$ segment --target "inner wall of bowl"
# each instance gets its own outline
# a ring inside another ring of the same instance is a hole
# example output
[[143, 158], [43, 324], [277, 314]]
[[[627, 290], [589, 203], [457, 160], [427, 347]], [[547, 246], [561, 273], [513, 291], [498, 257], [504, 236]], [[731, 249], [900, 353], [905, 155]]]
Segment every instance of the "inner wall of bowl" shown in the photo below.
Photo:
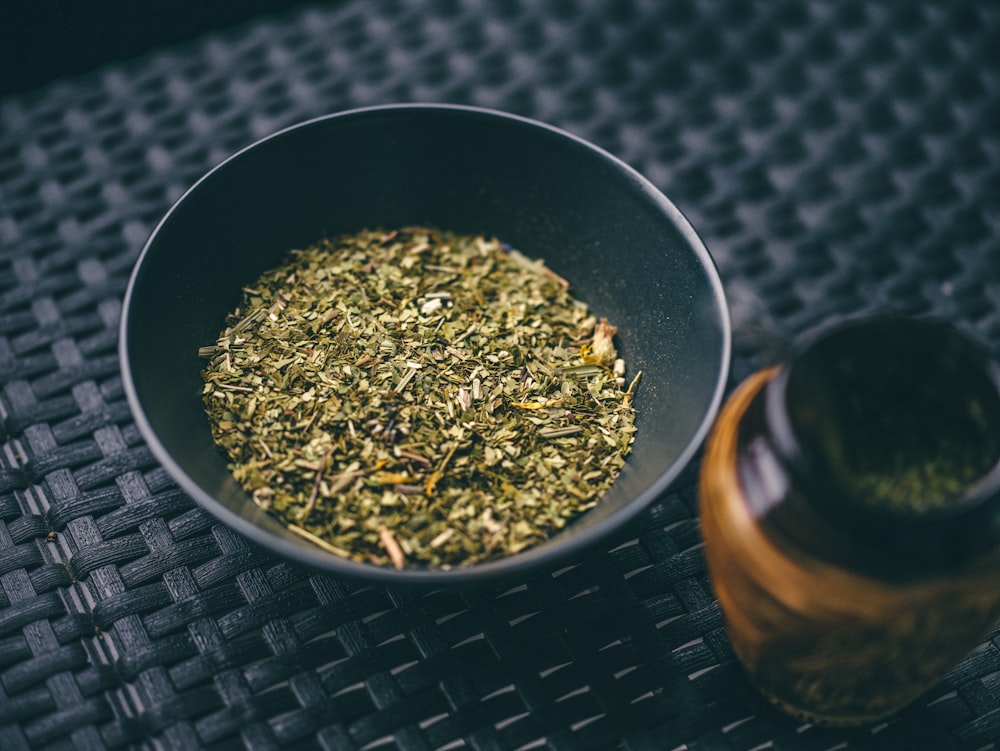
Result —
[[601, 504], [568, 531], [571, 536], [600, 523], [657, 484], [689, 444], [711, 408], [728, 344], [721, 303], [708, 258], [693, 251], [685, 223], [655, 190], [614, 159], [556, 131], [515, 119], [475, 111], [420, 109], [371, 111], [318, 120], [279, 134], [236, 156], [207, 176], [178, 203], [153, 236], [134, 279], [126, 343], [139, 403], [165, 450], [159, 457], [171, 470], [184, 472], [196, 487], [244, 517], [288, 538], [281, 526], [259, 512], [233, 480], [211, 438], [201, 399], [199, 346], [211, 344], [239, 299], [241, 287], [281, 262], [287, 252], [332, 234], [415, 224], [495, 236], [548, 265], [571, 282], [573, 294], [619, 327], [620, 349], [632, 373], [644, 371], [636, 397], [638, 434], [628, 465]]

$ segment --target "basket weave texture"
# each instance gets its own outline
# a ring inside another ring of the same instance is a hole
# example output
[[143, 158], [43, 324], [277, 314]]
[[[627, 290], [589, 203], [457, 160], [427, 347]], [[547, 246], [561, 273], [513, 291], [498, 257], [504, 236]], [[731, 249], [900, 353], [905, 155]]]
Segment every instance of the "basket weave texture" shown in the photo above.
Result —
[[990, 749], [1000, 744], [1000, 630], [976, 649], [924, 698], [889, 722], [850, 731], [814, 728], [775, 713], [750, 689], [731, 652], [700, 549], [694, 465], [622, 534], [564, 568], [495, 590], [411, 593], [347, 584], [274, 559], [215, 521], [175, 487], [142, 442], [123, 397], [116, 347], [121, 302], [130, 269], [154, 224], [192, 181], [233, 151], [293, 121], [358, 106], [401, 101], [455, 102], [498, 108], [550, 122], [601, 145], [643, 172], [684, 210], [713, 253], [728, 289], [735, 325], [733, 384], [773, 358], [782, 341], [834, 316], [883, 310], [936, 314], [998, 347], [1000, 327], [1000, 5], [983, 2], [779, 2], [447, 0], [352, 2], [294, 7], [0, 100], [0, 414], [5, 435], [0, 460], [0, 748], [452, 749]]

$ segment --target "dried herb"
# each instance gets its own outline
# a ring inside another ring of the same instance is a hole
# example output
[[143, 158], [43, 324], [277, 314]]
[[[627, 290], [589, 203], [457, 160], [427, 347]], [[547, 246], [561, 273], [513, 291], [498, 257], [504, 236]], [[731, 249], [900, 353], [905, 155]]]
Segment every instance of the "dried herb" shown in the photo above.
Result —
[[859, 369], [846, 361], [835, 364], [837, 380], [829, 385], [822, 448], [838, 485], [857, 501], [876, 511], [917, 516], [944, 508], [957, 502], [996, 463], [997, 448], [989, 433], [982, 405], [973, 397], [954, 398], [947, 390], [927, 388], [899, 363]]
[[250, 285], [214, 346], [204, 347], [204, 400], [215, 440], [228, 455], [234, 475], [258, 505], [278, 517], [293, 532], [334, 554], [398, 568], [419, 564], [444, 567], [469, 564], [517, 552], [549, 537], [598, 501], [622, 468], [635, 433], [632, 397], [638, 374], [625, 390], [625, 366], [613, 348], [614, 326], [596, 319], [567, 292], [568, 283], [543, 265], [493, 240], [412, 227], [396, 231], [368, 231], [330, 239], [291, 254], [290, 260]]
[[894, 509], [918, 514], [947, 505], [961, 497], [988, 468], [974, 463], [971, 456], [946, 454], [927, 458], [915, 458], [900, 454], [888, 458], [893, 463], [879, 471], [858, 473], [850, 479], [850, 486], [859, 497], [865, 499], [869, 506], [887, 509]]

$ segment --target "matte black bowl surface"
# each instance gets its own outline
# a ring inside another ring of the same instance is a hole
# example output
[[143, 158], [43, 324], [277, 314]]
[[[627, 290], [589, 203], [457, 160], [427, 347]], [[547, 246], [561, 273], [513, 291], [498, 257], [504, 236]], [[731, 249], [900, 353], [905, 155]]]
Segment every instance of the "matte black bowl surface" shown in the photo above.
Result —
[[[527, 572], [573, 555], [619, 528], [664, 490], [698, 449], [720, 404], [729, 365], [730, 333], [722, 286], [709, 254], [679, 210], [645, 179], [613, 156], [563, 131], [508, 114], [448, 105], [394, 105], [340, 113], [293, 126], [244, 149], [208, 173], [178, 200], [150, 237], [137, 262], [125, 298], [119, 346], [125, 390], [138, 426], [153, 453], [184, 491], [223, 522], [276, 553], [334, 574], [393, 584], [469, 584]], [[567, 278], [575, 295], [619, 327], [620, 349], [632, 372], [644, 371], [636, 396], [637, 434], [627, 465], [599, 505], [547, 542], [504, 559], [447, 570], [386, 568], [339, 559], [298, 538], [260, 510], [231, 477], [225, 458], [213, 442], [201, 399], [199, 347], [213, 343], [228, 313], [238, 305], [241, 288], [281, 261], [288, 251], [333, 234], [414, 224], [498, 237]]]

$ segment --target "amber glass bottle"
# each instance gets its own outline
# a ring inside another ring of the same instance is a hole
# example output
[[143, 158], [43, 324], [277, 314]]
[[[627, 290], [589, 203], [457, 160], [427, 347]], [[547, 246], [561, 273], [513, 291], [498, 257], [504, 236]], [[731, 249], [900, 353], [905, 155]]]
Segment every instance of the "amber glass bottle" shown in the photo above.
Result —
[[948, 326], [914, 319], [888, 318], [843, 323], [802, 344], [785, 362], [751, 376], [728, 400], [709, 439], [700, 480], [701, 518], [709, 569], [735, 652], [762, 693], [788, 712], [822, 724], [856, 725], [886, 717], [918, 697], [987, 636], [1000, 614], [1000, 366], [986, 351]]

